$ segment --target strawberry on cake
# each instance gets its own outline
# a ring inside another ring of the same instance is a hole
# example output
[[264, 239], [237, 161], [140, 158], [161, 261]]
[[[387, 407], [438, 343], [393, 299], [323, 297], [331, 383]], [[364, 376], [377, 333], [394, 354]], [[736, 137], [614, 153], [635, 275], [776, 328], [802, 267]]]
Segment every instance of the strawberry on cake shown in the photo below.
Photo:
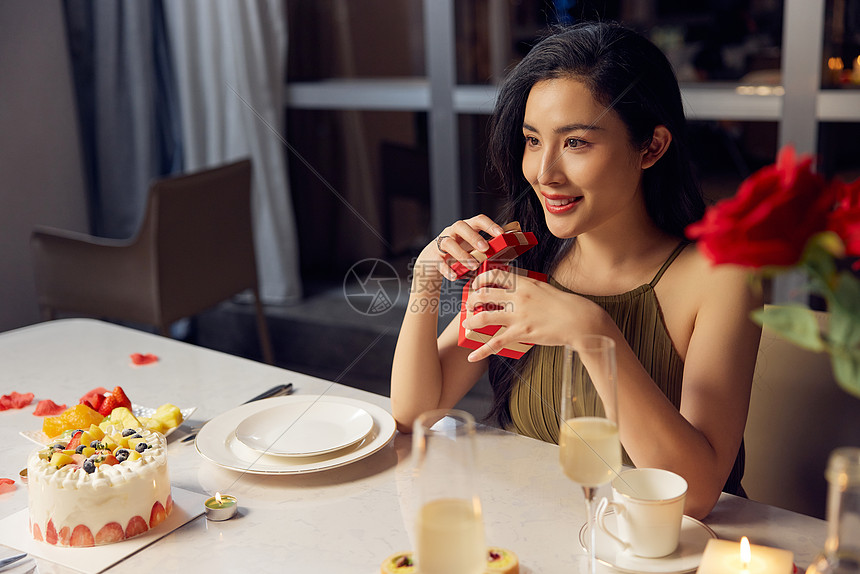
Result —
[[56, 439], [47, 447], [32, 454], [28, 461], [28, 478], [30, 529], [34, 539], [59, 546], [93, 546], [117, 542], [143, 533], [156, 526], [170, 514], [173, 505], [167, 465], [166, 441], [162, 434], [143, 428], [109, 427], [105, 430], [93, 424], [88, 430], [71, 431], [68, 439]]

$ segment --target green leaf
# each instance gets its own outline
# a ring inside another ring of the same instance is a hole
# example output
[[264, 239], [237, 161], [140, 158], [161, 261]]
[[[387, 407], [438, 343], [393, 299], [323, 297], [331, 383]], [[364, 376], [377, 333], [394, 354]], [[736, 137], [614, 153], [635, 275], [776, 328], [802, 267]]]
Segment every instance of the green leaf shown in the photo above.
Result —
[[765, 328], [770, 329], [792, 343], [807, 349], [818, 352], [825, 350], [825, 343], [821, 336], [818, 321], [814, 313], [804, 306], [795, 305], [771, 306], [754, 311], [752, 315], [753, 320]]
[[831, 360], [834, 376], [842, 389], [860, 399], [860, 349], [855, 347], [852, 351], [838, 350], [834, 350], [831, 356]]
[[852, 322], [856, 325], [860, 325], [860, 280], [851, 273], [847, 271], [842, 271], [836, 278], [834, 291], [831, 299], [828, 299], [829, 309], [832, 315], [838, 316], [840, 321]]
[[832, 282], [837, 270], [834, 255], [842, 250], [842, 243], [838, 236], [831, 232], [815, 234], [807, 243], [801, 262], [809, 277], [811, 290], [822, 295], [827, 298], [831, 297], [833, 286]]

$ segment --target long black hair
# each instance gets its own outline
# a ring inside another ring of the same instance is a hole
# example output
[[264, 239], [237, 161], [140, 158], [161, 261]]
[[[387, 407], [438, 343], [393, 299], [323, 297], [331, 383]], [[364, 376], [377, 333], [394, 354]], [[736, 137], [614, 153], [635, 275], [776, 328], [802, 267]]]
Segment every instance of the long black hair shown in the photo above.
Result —
[[[523, 229], [534, 232], [539, 243], [520, 257], [519, 263], [526, 269], [550, 273], [569, 250], [575, 240], [557, 238], [548, 230], [540, 201], [521, 171], [525, 143], [522, 128], [527, 98], [532, 87], [540, 81], [559, 78], [573, 78], [584, 83], [595, 100], [615, 111], [627, 127], [631, 143], [636, 149], [645, 150], [650, 143], [656, 126], [663, 125], [672, 133], [672, 142], [661, 159], [643, 173], [643, 191], [647, 213], [662, 231], [682, 238], [685, 226], [702, 218], [705, 208], [701, 193], [692, 171], [686, 139], [686, 121], [678, 83], [671, 65], [659, 48], [642, 36], [620, 24], [609, 22], [585, 22], [568, 27], [555, 29], [535, 46], [501, 83], [490, 126], [489, 161], [500, 180], [506, 195], [506, 203], [499, 219], [503, 221], [519, 221]], [[489, 416], [503, 427], [510, 423], [509, 403], [515, 369], [514, 361], [491, 355], [489, 376], [494, 392], [494, 404]]]

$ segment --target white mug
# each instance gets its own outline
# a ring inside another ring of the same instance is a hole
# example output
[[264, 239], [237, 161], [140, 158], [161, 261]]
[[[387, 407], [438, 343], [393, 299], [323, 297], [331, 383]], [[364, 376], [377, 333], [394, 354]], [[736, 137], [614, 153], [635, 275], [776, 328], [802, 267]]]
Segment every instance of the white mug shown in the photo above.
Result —
[[[618, 542], [625, 549], [640, 557], [657, 558], [671, 554], [678, 547], [687, 489], [687, 480], [671, 471], [650, 468], [625, 470], [612, 480], [613, 502], [603, 498], [597, 508], [597, 525], [605, 534]], [[604, 524], [608, 509], [614, 509], [616, 516], [617, 532], [613, 532]]]

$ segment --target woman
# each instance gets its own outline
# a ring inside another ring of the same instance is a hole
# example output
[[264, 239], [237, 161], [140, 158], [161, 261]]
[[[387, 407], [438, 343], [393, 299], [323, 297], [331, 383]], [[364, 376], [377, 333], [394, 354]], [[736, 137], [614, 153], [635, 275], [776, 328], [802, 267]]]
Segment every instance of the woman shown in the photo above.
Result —
[[[538, 43], [501, 85], [492, 126], [491, 160], [505, 187], [509, 201], [502, 221], [515, 220], [538, 236], [539, 244], [518, 259], [519, 266], [551, 275], [549, 284], [494, 270], [476, 277], [467, 305], [497, 305], [470, 318], [466, 328], [503, 324], [507, 329], [473, 352], [457, 346], [457, 319], [437, 337], [437, 304], [443, 278], [453, 279], [452, 260], [477, 268], [469, 252], [489, 248], [480, 231], [495, 236], [502, 232], [499, 223], [482, 214], [453, 224], [422, 250], [415, 264], [410, 301], [394, 356], [391, 395], [393, 415], [404, 432], [423, 410], [453, 407], [488, 369], [495, 396], [493, 414], [504, 427], [538, 439], [557, 442], [561, 345], [577, 348], [584, 334], [603, 334], [616, 341], [621, 440], [630, 465], [669, 469], [685, 477], [689, 485], [685, 513], [700, 518], [710, 513], [722, 490], [742, 494], [743, 451], [742, 442], [759, 334], [748, 313], [761, 303], [750, 289], [744, 270], [727, 266], [713, 267], [683, 236], [684, 227], [702, 217], [704, 206], [690, 168], [684, 141], [685, 121], [678, 85], [668, 61], [653, 44], [626, 28], [611, 23], [585, 23], [559, 32]], [[501, 359], [492, 353], [515, 341], [536, 345], [519, 361]]]

